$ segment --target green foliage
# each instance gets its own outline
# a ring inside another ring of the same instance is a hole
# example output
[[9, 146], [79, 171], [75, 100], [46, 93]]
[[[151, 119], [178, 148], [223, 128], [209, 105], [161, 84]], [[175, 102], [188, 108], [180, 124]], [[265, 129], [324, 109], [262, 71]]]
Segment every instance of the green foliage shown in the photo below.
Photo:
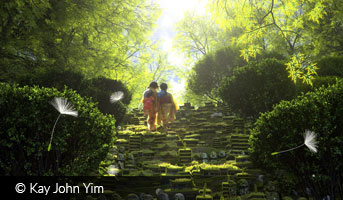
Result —
[[[98, 107], [101, 112], [105, 114], [109, 114], [114, 115], [117, 125], [122, 122], [122, 118], [123, 119], [126, 112], [126, 108], [130, 103], [132, 95], [125, 85], [120, 81], [109, 79], [104, 77], [100, 77], [92, 79], [85, 79], [83, 75], [80, 73], [72, 71], [64, 71], [53, 69], [51, 69], [45, 72], [41, 72], [34, 75], [24, 77], [19, 81], [21, 85], [37, 85], [45, 87], [53, 87], [59, 90], [63, 90], [66, 86], [76, 91], [83, 96], [92, 97], [92, 100], [98, 103]], [[113, 104], [110, 101], [110, 95], [117, 91], [122, 91], [124, 94], [124, 98], [120, 101]]]
[[[131, 94], [125, 85], [119, 81], [109, 79], [102, 77], [97, 78], [89, 80], [84, 82], [84, 86], [80, 92], [82, 95], [91, 97], [94, 101], [98, 102], [98, 107], [101, 112], [105, 114], [110, 114], [114, 116], [116, 120], [116, 125], [119, 125], [122, 121], [126, 113], [126, 109], [131, 100]], [[110, 102], [110, 98], [111, 94], [118, 91], [123, 91], [124, 95], [123, 99], [117, 102], [113, 103]]]
[[297, 77], [309, 84], [313, 81], [316, 70], [314, 60], [317, 56], [334, 55], [341, 55], [343, 50], [342, 41], [342, 17], [343, 5], [342, 1], [326, 0], [319, 1], [311, 0], [307, 1], [299, 0], [276, 0], [268, 1], [264, 0], [258, 1], [224, 0], [217, 0], [209, 3], [212, 15], [221, 28], [231, 30], [238, 28], [242, 30], [242, 34], [232, 38], [232, 42], [242, 48], [241, 56], [248, 60], [263, 52], [265, 50], [277, 51], [288, 56], [289, 60], [287, 67], [290, 76], [295, 81]]
[[184, 95], [183, 94], [183, 99], [185, 103], [191, 103], [191, 105], [197, 107], [204, 106], [206, 102], [209, 102], [210, 100], [210, 99], [203, 96], [200, 96], [196, 94], [191, 90], [190, 91], [189, 86], [186, 85], [185, 91], [186, 91]]
[[314, 79], [312, 83], [312, 86], [304, 83], [302, 82], [296, 83], [296, 85], [297, 93], [300, 94], [301, 92], [305, 93], [311, 91], [313, 91], [318, 88], [323, 86], [326, 87], [330, 85], [332, 85], [336, 83], [337, 81], [337, 77], [333, 76], [319, 76]]
[[[67, 89], [61, 92], [53, 88], [27, 87], [29, 86], [21, 87], [4, 83], [0, 83], [0, 108], [1, 112], [0, 121], [0, 148], [1, 152], [8, 152], [1, 154], [0, 165], [0, 173], [4, 175], [87, 175], [96, 170], [99, 164], [105, 157], [109, 149], [109, 145], [113, 142], [115, 125], [115, 119], [108, 115], [104, 115], [96, 108], [96, 104], [88, 99], [83, 98], [73, 90]], [[59, 122], [56, 127], [52, 147], [50, 152], [47, 151], [52, 128], [56, 119], [59, 114], [49, 103], [54, 97], [65, 97], [71, 102], [80, 115], [76, 118], [69, 116], [61, 116]]]
[[[321, 56], [326, 55], [342, 55], [343, 47], [343, 39], [342, 35], [343, 31], [342, 27], [343, 19], [343, 1], [331, 0], [326, 0], [319, 3], [318, 2], [319, 6], [321, 3], [325, 5], [322, 9], [324, 15], [319, 24], [317, 23], [304, 23], [305, 34], [304, 40], [312, 39], [310, 43], [304, 43], [304, 51], [310, 52], [315, 55]], [[317, 8], [317, 13], [320, 11]], [[315, 14], [316, 12], [311, 12]]]
[[318, 63], [318, 68], [317, 72], [319, 76], [332, 76], [343, 77], [343, 56], [328, 56], [330, 57], [325, 57], [316, 62]]
[[217, 97], [216, 90], [220, 83], [224, 78], [232, 76], [233, 71], [236, 66], [242, 66], [247, 63], [239, 56], [239, 52], [236, 48], [228, 47], [217, 51], [215, 53], [207, 55], [197, 62], [193, 68], [193, 72], [190, 77], [188, 81], [188, 87], [191, 91], [200, 96], [206, 96], [214, 101]]
[[[251, 150], [251, 158], [255, 166], [272, 173], [281, 180], [290, 180], [295, 184], [302, 188], [309, 187], [317, 200], [328, 194], [333, 197], [335, 189], [338, 193], [342, 193], [343, 163], [343, 152], [341, 147], [343, 146], [343, 87], [343, 81], [339, 80], [336, 84], [328, 87], [321, 87], [313, 92], [309, 92], [296, 98], [291, 101], [283, 101], [275, 107], [272, 111], [262, 114], [256, 122], [250, 138]], [[307, 130], [313, 131], [317, 134], [318, 148], [318, 152], [314, 154], [309, 151], [306, 147], [302, 148], [275, 156], [270, 155], [272, 152], [279, 151], [291, 148], [304, 143], [303, 134]]]
[[[70, 71], [81, 72], [87, 79], [102, 76], [123, 81], [129, 81], [140, 72], [141, 66], [145, 63], [152, 45], [149, 37], [155, 21], [160, 13], [155, 3], [148, 0], [128, 0], [124, 1], [112, 0], [97, 1], [93, 0], [86, 1], [72, 0], [29, 1], [23, 0], [12, 0], [1, 3], [0, 10], [1, 15], [0, 32], [0, 54], [2, 58], [0, 62], [0, 78], [14, 83], [21, 76], [31, 75], [53, 69], [64, 71]], [[133, 88], [140, 83], [134, 82]]]
[[229, 105], [234, 112], [246, 117], [251, 116], [257, 118], [261, 112], [263, 112], [271, 110], [273, 106], [283, 100], [291, 99], [296, 94], [295, 86], [287, 76], [288, 76], [284, 66], [284, 61], [272, 58], [268, 58], [257, 61], [248, 63], [246, 66], [238, 68], [233, 72], [233, 76], [223, 80], [220, 85], [218, 91], [219, 95], [223, 101]]
[[312, 82], [312, 86], [301, 82], [296, 82], [296, 86], [299, 93], [301, 92], [305, 92], [312, 91], [322, 86], [326, 86], [335, 84], [338, 77], [343, 77], [343, 57], [341, 56], [327, 56], [329, 57], [324, 57], [318, 60], [317, 63], [318, 68], [317, 71], [318, 76], [316, 76], [314, 80]]
[[81, 73], [73, 71], [67, 70], [61, 70], [53, 68], [49, 69], [47, 69], [43, 71], [38, 72], [35, 74], [27, 74], [16, 81], [22, 86], [28, 85], [31, 86], [38, 85], [40, 86], [52, 88], [53, 87], [59, 90], [63, 90], [67, 85], [67, 87], [77, 91], [80, 93], [81, 92], [83, 83], [85, 80], [84, 76]]
[[193, 12], [186, 12], [183, 19], [176, 24], [176, 28], [177, 34], [174, 39], [175, 43], [175, 47], [180, 52], [184, 53], [189, 62], [193, 62], [198, 60], [203, 56], [215, 51], [216, 50], [222, 48], [229, 45], [230, 41], [229, 38], [232, 37], [223, 30], [208, 16], [201, 16], [197, 15]]

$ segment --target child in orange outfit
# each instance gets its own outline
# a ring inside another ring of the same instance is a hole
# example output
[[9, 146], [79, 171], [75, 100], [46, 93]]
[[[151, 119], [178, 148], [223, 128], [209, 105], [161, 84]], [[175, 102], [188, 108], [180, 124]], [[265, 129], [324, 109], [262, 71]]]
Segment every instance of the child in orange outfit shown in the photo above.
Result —
[[175, 101], [171, 93], [168, 93], [167, 90], [168, 87], [166, 83], [162, 83], [160, 86], [161, 90], [157, 95], [159, 102], [160, 108], [158, 114], [158, 124], [161, 124], [162, 121], [163, 125], [163, 126], [166, 133], [168, 133], [169, 122], [173, 122], [174, 121], [176, 117], [175, 116], [177, 109], [178, 111], [178, 106]]
[[142, 100], [144, 107], [143, 109], [145, 117], [146, 116], [148, 116], [147, 123], [149, 132], [150, 131], [155, 131], [156, 129], [156, 116], [158, 111], [159, 105], [157, 97], [157, 90], [158, 86], [157, 82], [154, 81], [150, 83], [148, 88], [143, 94], [143, 100]]

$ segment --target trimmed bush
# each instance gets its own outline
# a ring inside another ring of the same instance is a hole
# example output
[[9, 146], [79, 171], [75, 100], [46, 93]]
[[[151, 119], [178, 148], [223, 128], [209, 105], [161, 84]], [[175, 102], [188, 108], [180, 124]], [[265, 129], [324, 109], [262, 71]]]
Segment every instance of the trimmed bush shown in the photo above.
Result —
[[[287, 182], [297, 184], [296, 188], [302, 189], [309, 188], [316, 199], [320, 199], [329, 194], [333, 200], [335, 194], [342, 194], [343, 190], [343, 130], [343, 80], [338, 80], [336, 84], [328, 87], [321, 87], [313, 92], [309, 92], [296, 98], [291, 101], [283, 101], [270, 112], [262, 114], [256, 122], [250, 138], [251, 150], [251, 158], [256, 167], [261, 168], [279, 178], [283, 187], [289, 186]], [[311, 153], [305, 146], [301, 148], [288, 152], [272, 156], [271, 153], [296, 147], [304, 142], [303, 134], [306, 130], [310, 130], [317, 133], [318, 148], [318, 153]], [[287, 190], [284, 187], [283, 191]]]
[[246, 61], [241, 57], [238, 49], [231, 47], [227, 47], [218, 50], [210, 54], [208, 54], [198, 61], [195, 64], [192, 70], [192, 72], [188, 80], [187, 87], [189, 89], [195, 94], [201, 96], [205, 95], [213, 99], [217, 98], [216, 90], [223, 78], [231, 76], [234, 68], [242, 66], [246, 64]]
[[[115, 129], [115, 119], [108, 115], [104, 115], [97, 109], [96, 104], [86, 98], [83, 98], [73, 90], [67, 89], [61, 92], [54, 88], [35, 87], [12, 85], [4, 83], [0, 83], [0, 108], [1, 112], [0, 119], [0, 149], [1, 153], [0, 166], [0, 174], [5, 175], [88, 175], [97, 170], [99, 163], [106, 157], [109, 147], [113, 142]], [[50, 152], [46, 151], [48, 146], [51, 133], [55, 121], [59, 114], [57, 110], [48, 103], [55, 97], [63, 97], [68, 99], [73, 105], [80, 115], [77, 118], [65, 115], [61, 116], [56, 126], [52, 143], [52, 147]]]
[[296, 84], [297, 93], [301, 94], [300, 93], [302, 92], [305, 93], [311, 91], [315, 91], [315, 89], [322, 87], [322, 86], [327, 87], [327, 86], [335, 84], [337, 81], [337, 77], [333, 76], [325, 76], [321, 77], [319, 76], [314, 79], [312, 83], [314, 84], [312, 86], [306, 83], [304, 83], [300, 81], [299, 80]]
[[32, 85], [37, 85], [45, 87], [56, 88], [61, 91], [67, 86], [69, 88], [78, 91], [79, 93], [81, 92], [81, 88], [84, 80], [84, 76], [80, 73], [72, 71], [69, 71], [61, 70], [54, 68], [50, 68], [52, 69], [47, 69], [47, 71], [42, 71], [38, 73], [34, 74], [29, 74], [25, 77], [18, 81], [19, 84], [23, 86], [27, 85], [34, 86]]
[[319, 60], [318, 61], [318, 68], [317, 72], [319, 76], [332, 76], [343, 77], [343, 56], [332, 56], [328, 57], [325, 57]]
[[227, 78], [222, 81], [219, 87], [219, 95], [223, 101], [231, 107], [232, 111], [245, 117], [252, 117], [257, 118], [261, 112], [265, 112], [272, 109], [273, 105], [277, 104], [282, 100], [290, 100], [295, 96], [296, 92], [294, 83], [288, 77], [288, 73], [285, 69], [284, 61], [273, 58], [267, 58], [257, 62], [251, 62], [247, 65], [243, 67], [237, 68], [234, 72], [232, 77]]
[[[126, 113], [127, 107], [131, 100], [132, 95], [127, 88], [122, 82], [102, 77], [91, 79], [91, 80], [84, 81], [83, 87], [81, 90], [80, 94], [87, 96], [92, 97], [94, 101], [99, 102], [98, 107], [100, 111], [106, 114], [110, 114], [114, 116], [118, 125], [122, 122]], [[123, 99], [115, 103], [110, 103], [110, 98], [111, 94], [118, 91], [123, 91], [124, 95]]]
[[[50, 69], [50, 70], [36, 74], [33, 76], [31, 75], [26, 77], [19, 81], [20, 85], [31, 85], [29, 86], [37, 85], [45, 87], [53, 87], [59, 90], [63, 90], [65, 86], [72, 89], [77, 91], [82, 96], [92, 97], [93, 101], [98, 102], [98, 107], [101, 112], [105, 114], [109, 114], [114, 115], [117, 125], [123, 121], [124, 116], [126, 113], [127, 107], [130, 103], [132, 95], [125, 85], [120, 81], [109, 79], [104, 77], [100, 77], [92, 79], [85, 79], [83, 75], [77, 72], [71, 71], [60, 71], [56, 69]], [[113, 104], [109, 102], [110, 95], [116, 91], [120, 91], [124, 92], [124, 98], [118, 102]]]

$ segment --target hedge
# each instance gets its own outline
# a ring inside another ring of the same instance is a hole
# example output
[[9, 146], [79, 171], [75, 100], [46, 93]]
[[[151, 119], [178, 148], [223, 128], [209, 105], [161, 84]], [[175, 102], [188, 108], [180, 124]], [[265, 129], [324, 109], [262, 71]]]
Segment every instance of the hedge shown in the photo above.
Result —
[[267, 58], [256, 62], [249, 62], [246, 66], [235, 69], [233, 76], [225, 79], [220, 83], [218, 91], [219, 95], [224, 102], [229, 105], [233, 112], [244, 117], [252, 117], [257, 118], [261, 112], [270, 111], [274, 105], [279, 103], [282, 100], [291, 100], [296, 94], [296, 89], [294, 84], [288, 76], [288, 73], [285, 69], [284, 61], [273, 58]]
[[[65, 88], [62, 92], [53, 88], [35, 87], [12, 85], [5, 83], [0, 83], [0, 108], [1, 112], [0, 119], [0, 149], [1, 153], [0, 168], [0, 174], [5, 175], [88, 175], [97, 169], [99, 164], [105, 157], [109, 147], [114, 142], [115, 120], [112, 116], [102, 114], [97, 108], [96, 104], [86, 98], [83, 98], [73, 90]], [[52, 143], [52, 147], [50, 152], [47, 151], [49, 140], [54, 123], [59, 114], [57, 110], [48, 103], [55, 97], [63, 97], [68, 99], [73, 105], [80, 115], [77, 118], [65, 115], [61, 116], [56, 126]]]
[[[127, 110], [127, 107], [130, 103], [132, 95], [125, 85], [120, 81], [110, 79], [103, 77], [100, 77], [92, 79], [83, 81], [83, 86], [81, 89], [80, 94], [84, 96], [92, 97], [93, 100], [99, 103], [98, 107], [101, 112], [105, 114], [110, 114], [114, 116], [116, 120], [116, 125], [122, 123]], [[124, 97], [120, 101], [113, 103], [109, 101], [111, 94], [118, 91], [122, 91], [124, 93]]]
[[327, 56], [329, 57], [324, 57], [318, 60], [317, 63], [319, 69], [317, 71], [318, 75], [321, 76], [332, 76], [343, 77], [343, 56]]
[[[337, 80], [337, 83], [328, 87], [321, 87], [312, 92], [301, 95], [291, 101], [283, 101], [272, 109], [272, 111], [262, 114], [255, 123], [255, 127], [251, 132], [250, 140], [251, 148], [251, 158], [256, 167], [261, 168], [277, 177], [281, 180], [284, 189], [292, 184], [297, 185], [298, 192], [304, 191], [309, 188], [313, 196], [317, 199], [321, 199], [328, 194], [333, 198], [335, 194], [342, 194], [343, 190], [343, 105], [343, 80]], [[311, 153], [305, 146], [296, 150], [272, 156], [271, 153], [296, 147], [304, 142], [303, 134], [307, 130], [313, 131], [317, 134], [318, 148], [318, 153]]]
[[[98, 107], [101, 112], [105, 114], [110, 114], [114, 116], [116, 120], [117, 125], [122, 122], [127, 111], [127, 107], [130, 103], [132, 95], [126, 86], [120, 81], [114, 80], [107, 78], [103, 77], [99, 77], [91, 79], [86, 79], [81, 73], [73, 71], [66, 71], [55, 69], [50, 69], [33, 75], [31, 74], [21, 78], [21, 80], [19, 80], [19, 84], [23, 86], [28, 85], [32, 86], [37, 85], [45, 87], [53, 87], [59, 90], [63, 90], [65, 86], [72, 89], [77, 91], [81, 96], [91, 97], [94, 102], [98, 102]], [[122, 91], [124, 94], [124, 98], [120, 101], [114, 104], [110, 103], [109, 99], [111, 94], [117, 91]]]

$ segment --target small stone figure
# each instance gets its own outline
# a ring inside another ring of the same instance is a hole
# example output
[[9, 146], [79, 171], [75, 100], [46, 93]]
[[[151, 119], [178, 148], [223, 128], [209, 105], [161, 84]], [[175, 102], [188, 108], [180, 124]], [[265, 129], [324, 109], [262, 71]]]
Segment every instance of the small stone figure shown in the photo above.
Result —
[[202, 154], [201, 152], [201, 158], [203, 159], [207, 159], [208, 157], [207, 153], [203, 152]]
[[311, 192], [310, 188], [306, 187], [306, 194], [309, 196], [311, 196]]
[[144, 193], [140, 193], [139, 198], [140, 196], [140, 200], [144, 200], [144, 198], [146, 194]]
[[181, 193], [176, 193], [174, 197], [174, 200], [185, 200], [185, 198], [183, 194]]
[[159, 188], [156, 190], [157, 200], [169, 200], [169, 198], [168, 194], [164, 193], [162, 189]]
[[263, 191], [264, 189], [264, 175], [261, 174], [257, 176], [256, 186], [257, 186], [258, 191]]
[[117, 155], [118, 153], [118, 149], [115, 145], [113, 148], [111, 148], [109, 152], [114, 155]]
[[233, 197], [237, 195], [236, 186], [232, 186], [234, 187], [231, 187], [227, 190], [229, 190], [229, 196], [232, 197]]
[[124, 161], [125, 159], [125, 158], [124, 154], [120, 153], [119, 152], [117, 159], [119, 161]]
[[266, 199], [269, 200], [278, 200], [280, 199], [278, 193], [276, 191], [276, 187], [274, 182], [270, 181], [269, 181], [266, 187], [266, 193], [265, 191], [266, 197]]
[[128, 156], [130, 160], [133, 164], [135, 164], [135, 160], [133, 154], [129, 153], [131, 154], [128, 154]]
[[211, 118], [220, 117], [221, 117], [224, 115], [220, 112], [213, 112], [215, 113], [211, 114]]
[[151, 194], [147, 194], [144, 196], [144, 200], [153, 200], [153, 196]]
[[208, 157], [207, 153], [203, 152], [202, 154], [201, 152], [201, 158], [203, 159], [203, 163], [208, 163]]
[[211, 160], [212, 159], [216, 159], [217, 157], [217, 153], [214, 151], [212, 151], [210, 155]]
[[127, 196], [127, 200], [139, 200], [139, 197], [135, 194], [130, 194]]
[[94, 200], [94, 198], [92, 198], [89, 194], [86, 198], [86, 200]]
[[153, 199], [152, 195], [143, 193], [142, 193], [139, 195], [140, 199], [141, 200], [153, 200]]
[[99, 200], [107, 200], [106, 196], [105, 195], [101, 195], [96, 199]]
[[239, 195], [245, 195], [249, 193], [249, 185], [247, 180], [246, 179], [242, 179], [238, 181], [239, 189]]
[[226, 152], [224, 151], [220, 151], [219, 153], [219, 157], [222, 158], [224, 158], [226, 156]]
[[157, 188], [156, 191], [156, 195], [161, 194], [159, 193], [163, 193], [163, 190], [159, 188]]
[[117, 193], [115, 192], [111, 195], [112, 199], [113, 200], [123, 200], [123, 198]]
[[125, 151], [125, 147], [124, 146], [120, 146], [119, 149], [119, 153], [124, 153]]
[[169, 198], [168, 194], [164, 193], [161, 193], [157, 196], [157, 200], [169, 200]]
[[118, 161], [119, 169], [124, 169], [124, 163], [122, 161]]

